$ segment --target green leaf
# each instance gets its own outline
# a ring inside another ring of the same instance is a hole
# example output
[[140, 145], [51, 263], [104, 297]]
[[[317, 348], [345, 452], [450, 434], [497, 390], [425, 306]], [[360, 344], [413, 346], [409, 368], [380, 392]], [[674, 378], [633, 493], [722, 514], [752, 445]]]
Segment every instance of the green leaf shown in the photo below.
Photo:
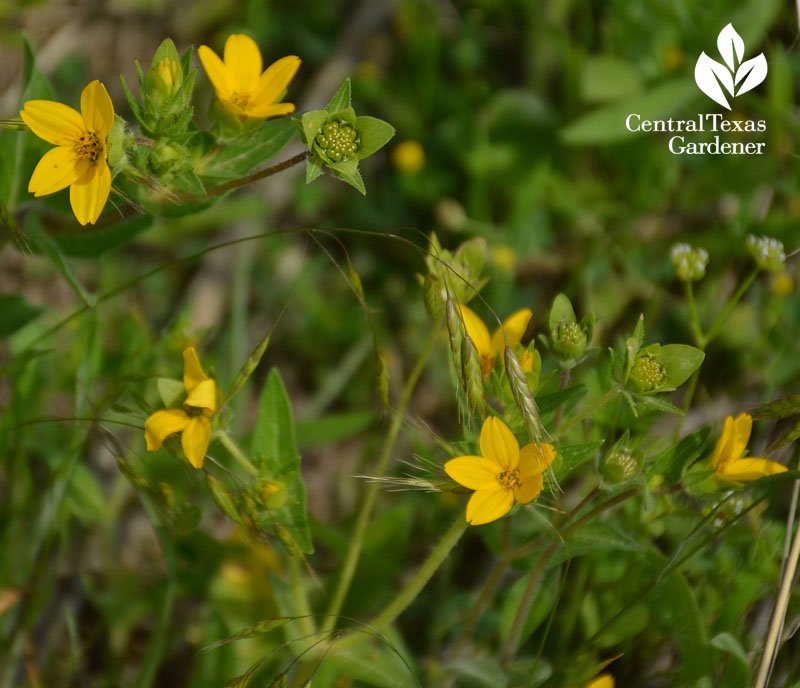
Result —
[[[553, 569], [548, 572], [540, 582], [535, 597], [523, 626], [520, 641], [524, 642], [544, 620], [558, 597], [558, 589], [561, 576], [559, 571]], [[525, 588], [529, 582], [529, 576], [523, 576], [513, 583], [504, 595], [504, 599], [500, 622], [500, 631], [503, 641], [507, 639], [514, 619], [519, 608]]]
[[475, 658], [463, 658], [445, 665], [441, 668], [449, 675], [456, 675], [464, 679], [466, 685], [486, 686], [488, 688], [503, 688], [508, 685], [509, 680], [498, 661], [489, 657], [477, 657]]
[[638, 69], [630, 63], [611, 55], [597, 55], [588, 57], [583, 66], [581, 77], [581, 90], [584, 100], [591, 102], [605, 102], [636, 94], [642, 90], [642, 76]]
[[[19, 204], [21, 194], [25, 193], [28, 181], [40, 157], [53, 146], [40, 139], [29, 131], [19, 131], [3, 130], [0, 134], [0, 200], [13, 212]], [[36, 99], [53, 100], [53, 92], [47, 79], [39, 70], [36, 64], [33, 49], [27, 38], [23, 36], [24, 64], [22, 79], [22, 90], [18, 104], [17, 111], [21, 110], [25, 102]]]
[[243, 143], [232, 143], [227, 145], [204, 167], [198, 171], [201, 178], [219, 181], [237, 178], [250, 173], [255, 169], [266, 164], [290, 142], [296, 133], [296, 128], [291, 118], [284, 117], [267, 121], [253, 138]]
[[257, 420], [252, 439], [251, 455], [266, 478], [282, 483], [286, 487], [287, 501], [283, 506], [270, 512], [277, 522], [284, 526], [290, 533], [303, 552], [312, 554], [313, 550], [309, 531], [306, 508], [306, 492], [300, 471], [300, 457], [298, 453], [293, 415], [286, 391], [277, 369], [272, 368], [259, 400]]
[[395, 129], [391, 125], [384, 121], [370, 116], [360, 116], [356, 118], [356, 128], [360, 135], [361, 143], [359, 150], [357, 154], [358, 159], [364, 159], [372, 155], [388, 143], [395, 134]]
[[362, 195], [366, 195], [366, 190], [361, 175], [357, 169], [354, 174], [346, 174], [334, 169], [332, 169], [333, 176], [347, 183], [359, 191]]
[[650, 409], [669, 413], [681, 416], [685, 415], [683, 410], [661, 398], [642, 394], [643, 395], [634, 395], [634, 399], [636, 404]]
[[692, 346], [679, 344], [669, 344], [661, 347], [658, 357], [666, 370], [665, 386], [672, 388], [677, 388], [691, 376], [701, 365], [705, 356], [704, 352]]
[[588, 392], [588, 387], [581, 383], [556, 392], [538, 397], [536, 399], [540, 414], [543, 415], [555, 411], [559, 405], [564, 404], [566, 412], [573, 408]]
[[300, 120], [300, 127], [301, 135], [304, 141], [310, 147], [319, 131], [325, 123], [328, 117], [328, 113], [324, 110], [308, 111], [303, 114]]
[[595, 458], [599, 449], [604, 444], [603, 440], [580, 444], [559, 446], [557, 449], [557, 455], [553, 465], [554, 472], [557, 479], [560, 480], [584, 463]]
[[647, 471], [647, 477], [662, 473], [669, 484], [676, 484], [681, 480], [685, 467], [699, 457], [705, 449], [711, 429], [709, 425], [685, 437], [677, 444], [659, 455]]
[[720, 685], [724, 688], [736, 688], [750, 684], [751, 676], [751, 668], [745, 651], [737, 639], [731, 633], [723, 632], [711, 639], [710, 645], [729, 654], [732, 661], [727, 665]]
[[396, 652], [386, 648], [366, 645], [368, 646], [340, 652], [332, 651], [324, 661], [338, 678], [353, 678], [361, 685], [374, 686], [378, 688], [418, 688], [419, 685]]
[[351, 84], [349, 76], [343, 83], [326, 106], [325, 110], [329, 115], [337, 113], [350, 107], [351, 103]]
[[643, 132], [631, 132], [626, 127], [626, 119], [632, 112], [637, 114], [643, 119], [667, 119], [672, 115], [680, 111], [698, 97], [698, 90], [693, 80], [685, 77], [680, 77], [655, 87], [644, 93], [618, 100], [611, 104], [600, 107], [580, 117], [561, 130], [561, 138], [565, 143], [573, 145], [590, 145], [615, 143], [641, 136]]
[[323, 164], [317, 156], [306, 159], [306, 185], [317, 179], [323, 173]]
[[354, 412], [336, 413], [313, 420], [297, 422], [297, 433], [300, 446], [304, 448], [309, 448], [338, 443], [351, 438], [369, 427], [375, 422], [376, 418], [374, 413], [366, 411], [352, 411]]
[[120, 222], [106, 226], [88, 228], [80, 227], [73, 231], [61, 231], [51, 236], [64, 255], [72, 257], [95, 258], [106, 252], [122, 246], [128, 243], [152, 225], [153, 216], [143, 214], [133, 216]]
[[16, 294], [0, 294], [0, 337], [7, 337], [40, 315], [44, 309], [29, 303], [20, 296]]

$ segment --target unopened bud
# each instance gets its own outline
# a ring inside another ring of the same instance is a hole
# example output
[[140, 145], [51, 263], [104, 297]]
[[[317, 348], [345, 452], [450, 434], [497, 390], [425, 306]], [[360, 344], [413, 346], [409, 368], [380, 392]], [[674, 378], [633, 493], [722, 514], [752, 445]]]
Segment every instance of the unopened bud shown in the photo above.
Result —
[[774, 272], [780, 272], [784, 270], [786, 257], [784, 249], [783, 243], [775, 238], [763, 236], [758, 237], [752, 234], [747, 236], [747, 247], [758, 266], [762, 269]]
[[638, 388], [642, 391], [651, 391], [661, 386], [664, 382], [666, 378], [666, 369], [662, 363], [654, 356], [650, 354], [641, 354], [637, 358], [631, 371], [631, 379]]
[[680, 243], [673, 246], [670, 253], [670, 257], [680, 280], [685, 282], [696, 281], [704, 277], [709, 258], [707, 251], [701, 248], [695, 248], [685, 243]]
[[613, 484], [619, 484], [628, 481], [638, 474], [643, 464], [643, 455], [639, 452], [633, 450], [623, 445], [617, 445], [604, 457], [601, 463], [601, 473], [606, 481]]
[[576, 322], [560, 321], [556, 327], [551, 330], [551, 338], [553, 347], [556, 352], [571, 358], [577, 358], [582, 354], [588, 343], [586, 332], [581, 325]]

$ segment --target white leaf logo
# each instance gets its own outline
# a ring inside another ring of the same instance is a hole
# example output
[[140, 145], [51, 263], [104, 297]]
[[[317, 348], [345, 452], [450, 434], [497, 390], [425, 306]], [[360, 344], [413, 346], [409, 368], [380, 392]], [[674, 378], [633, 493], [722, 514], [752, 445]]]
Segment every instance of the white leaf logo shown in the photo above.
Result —
[[711, 99], [730, 110], [728, 95], [734, 97], [751, 90], [764, 81], [769, 69], [763, 52], [754, 58], [744, 61], [744, 41], [730, 23], [718, 35], [717, 46], [724, 63], [718, 62], [702, 52], [697, 61], [695, 68], [695, 79], [699, 88]]

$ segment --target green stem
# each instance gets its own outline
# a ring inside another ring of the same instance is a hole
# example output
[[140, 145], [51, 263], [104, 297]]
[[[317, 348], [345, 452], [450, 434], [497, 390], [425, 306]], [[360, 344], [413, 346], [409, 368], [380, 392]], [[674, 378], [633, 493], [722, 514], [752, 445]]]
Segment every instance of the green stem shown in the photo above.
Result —
[[571, 428], [586, 418], [592, 415], [595, 411], [611, 402], [622, 390], [618, 387], [613, 387], [602, 396], [583, 410], [582, 412], [571, 418], [558, 428], [554, 429], [550, 436], [554, 440], [563, 434]]
[[690, 324], [696, 345], [703, 351], [706, 343], [706, 342], [697, 313], [693, 290], [692, 281], [685, 282], [686, 288], [686, 293], [690, 316]]
[[[460, 513], [439, 542], [406, 585], [389, 603], [380, 613], [368, 622], [367, 626], [380, 633], [395, 620], [414, 600], [448, 556], [468, 526], [463, 514]], [[337, 644], [337, 650], [349, 646], [365, 637], [361, 634], [351, 634]]]
[[300, 625], [302, 635], [311, 635], [317, 632], [313, 614], [303, 582], [300, 566], [296, 558], [289, 556], [288, 561], [292, 593], [296, 612], [299, 617], [298, 621]]
[[260, 473], [253, 463], [249, 459], [225, 430], [219, 430], [216, 435], [232, 456], [252, 477], [258, 477]]
[[742, 283], [737, 290], [724, 309], [714, 322], [705, 337], [705, 344], [710, 343], [719, 333], [727, 318], [746, 292], [759, 274], [759, 270], [757, 267]]
[[[356, 570], [366, 531], [380, 486], [376, 481], [367, 485], [364, 499], [359, 510], [339, 580], [322, 627], [323, 630], [330, 630], [336, 625], [336, 618], [341, 610]], [[431, 328], [430, 333], [403, 390], [398, 406], [394, 414], [377, 463], [374, 470], [374, 477], [382, 477], [385, 472], [414, 389], [432, 349], [439, 331], [439, 325]]]
[[205, 189], [203, 193], [186, 193], [178, 194], [178, 200], [185, 202], [188, 201], [203, 200], [212, 196], [218, 195], [247, 185], [278, 173], [304, 161], [311, 156], [311, 152], [305, 151], [294, 156], [282, 162], [246, 176]]

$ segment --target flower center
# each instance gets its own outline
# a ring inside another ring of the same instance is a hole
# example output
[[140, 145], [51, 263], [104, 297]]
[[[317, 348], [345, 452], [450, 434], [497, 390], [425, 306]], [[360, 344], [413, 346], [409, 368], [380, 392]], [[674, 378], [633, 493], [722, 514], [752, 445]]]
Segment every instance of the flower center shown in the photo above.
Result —
[[517, 469], [501, 472], [498, 479], [501, 485], [506, 489], [510, 490], [520, 485], [519, 470]]
[[339, 162], [347, 160], [357, 153], [360, 148], [360, 138], [357, 131], [348, 123], [333, 120], [324, 125], [320, 134], [316, 136], [315, 142], [333, 162]]
[[231, 101], [237, 106], [245, 110], [250, 104], [250, 93], [242, 93], [234, 92], [231, 97]]
[[91, 162], [95, 162], [99, 157], [103, 150], [103, 148], [98, 137], [95, 133], [87, 131], [79, 137], [75, 146], [76, 153], [81, 157], [88, 158]]

